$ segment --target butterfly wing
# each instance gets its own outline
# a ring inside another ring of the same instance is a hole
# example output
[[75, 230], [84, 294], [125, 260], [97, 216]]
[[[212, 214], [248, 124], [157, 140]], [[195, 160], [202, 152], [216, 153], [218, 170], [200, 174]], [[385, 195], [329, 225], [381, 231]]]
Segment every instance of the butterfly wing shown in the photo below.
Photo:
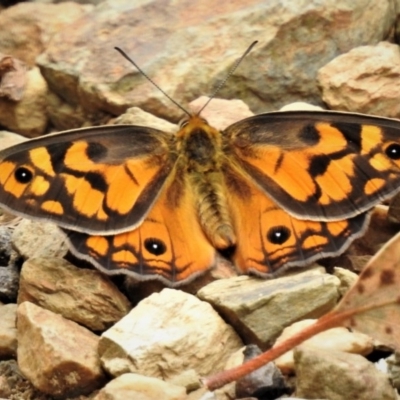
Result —
[[102, 271], [111, 274], [126, 274], [140, 280], [157, 279], [170, 286], [178, 286], [191, 280], [203, 273], [214, 265], [216, 252], [206, 237], [198, 221], [195, 206], [194, 192], [185, 183], [178, 179], [171, 179], [171, 184], [164, 189], [159, 199], [139, 227], [132, 231], [110, 236], [91, 236], [84, 233], [64, 230], [67, 234], [73, 253], [78, 257], [89, 261]]
[[364, 212], [400, 190], [400, 121], [357, 114], [328, 112], [303, 111], [260, 114], [238, 122], [228, 127], [224, 134], [226, 153], [231, 161], [245, 173], [281, 207], [300, 219], [321, 220], [343, 220]]
[[62, 227], [92, 234], [109, 234], [129, 230], [140, 224], [156, 200], [174, 164], [174, 144], [172, 135], [153, 129], [137, 126], [118, 125], [70, 131], [59, 134], [46, 136], [16, 145], [0, 152], [0, 205], [10, 212], [36, 219], [50, 219]]
[[242, 273], [254, 273], [263, 277], [269, 277], [276, 276], [275, 271], [283, 272], [287, 267], [305, 266], [316, 260], [341, 254], [349, 246], [352, 241], [363, 234], [368, 224], [369, 219], [367, 213], [362, 213], [350, 219], [326, 222], [320, 221], [300, 220], [288, 214], [260, 189], [238, 171], [229, 166], [225, 166], [225, 172], [226, 186], [229, 193], [228, 202], [229, 208], [232, 214], [234, 226], [239, 238], [232, 258], [235, 264]]

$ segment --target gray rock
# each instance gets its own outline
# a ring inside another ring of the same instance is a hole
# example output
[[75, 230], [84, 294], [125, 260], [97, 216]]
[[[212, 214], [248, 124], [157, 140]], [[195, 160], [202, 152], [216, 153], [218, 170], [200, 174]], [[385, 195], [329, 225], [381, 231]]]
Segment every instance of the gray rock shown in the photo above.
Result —
[[197, 295], [203, 300], [210, 302], [235, 328], [248, 343], [256, 343], [262, 348], [272, 345], [274, 341], [284, 328], [296, 321], [306, 318], [317, 318], [334, 307], [339, 297], [338, 290], [340, 283], [339, 279], [325, 273], [323, 268], [317, 268], [271, 280], [265, 280], [242, 276], [213, 282], [200, 290]]
[[296, 367], [296, 396], [311, 399], [315, 399], [319, 398], [333, 400], [353, 399], [362, 400], [393, 400], [397, 399], [395, 391], [389, 382], [388, 376], [377, 370], [373, 364], [360, 355], [351, 354], [337, 351], [328, 351], [314, 348], [303, 344], [296, 349], [294, 355]]

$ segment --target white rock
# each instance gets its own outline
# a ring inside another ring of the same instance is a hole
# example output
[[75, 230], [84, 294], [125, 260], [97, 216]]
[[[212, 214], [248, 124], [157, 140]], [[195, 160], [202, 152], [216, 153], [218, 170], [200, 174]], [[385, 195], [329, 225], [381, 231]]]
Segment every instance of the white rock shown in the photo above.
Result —
[[209, 304], [201, 301], [194, 296], [178, 290], [164, 289], [159, 293], [155, 293], [139, 303], [132, 311], [111, 328], [102, 334], [99, 346], [99, 352], [103, 366], [110, 374], [115, 376], [127, 372], [134, 372], [150, 376], [162, 378], [168, 381], [181, 374], [184, 370], [193, 369], [200, 375], [206, 375], [223, 368], [226, 360], [232, 352], [238, 349], [242, 344], [239, 338], [230, 326], [225, 323]]

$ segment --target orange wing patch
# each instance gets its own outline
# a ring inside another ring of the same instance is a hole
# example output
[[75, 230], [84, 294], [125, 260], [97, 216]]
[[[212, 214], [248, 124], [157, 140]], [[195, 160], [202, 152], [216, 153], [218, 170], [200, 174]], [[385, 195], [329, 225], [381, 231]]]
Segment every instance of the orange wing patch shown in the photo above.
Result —
[[[92, 234], [112, 234], [129, 230], [140, 224], [155, 201], [174, 164], [173, 143], [170, 139], [170, 135], [147, 128], [132, 126], [112, 126], [67, 132], [63, 134], [46, 137], [18, 145], [4, 151], [0, 160], [0, 196], [3, 207], [17, 214], [38, 219], [50, 219], [62, 227]], [[80, 139], [80, 133], [84, 139]]]
[[261, 114], [239, 122], [226, 129], [226, 146], [232, 154], [236, 164], [281, 207], [297, 218], [318, 221], [327, 221], [351, 218], [370, 209], [377, 204], [400, 190], [400, 142], [398, 121], [368, 116], [329, 112], [285, 112]]
[[165, 190], [142, 224], [136, 229], [122, 234], [107, 236], [89, 236], [78, 232], [66, 231], [74, 254], [93, 263], [99, 268], [109, 274], [126, 274], [138, 279], [158, 279], [171, 286], [177, 286], [188, 282], [214, 266], [216, 251], [207, 239], [198, 221], [192, 192], [189, 187], [179, 186], [176, 181]]
[[326, 222], [299, 220], [291, 216], [278, 206], [259, 189], [237, 173], [231, 169], [226, 175], [226, 183], [229, 192], [228, 203], [233, 216], [234, 227], [238, 237], [238, 242], [232, 259], [242, 273], [254, 273], [263, 277], [272, 277], [277, 270], [282, 271], [288, 267], [308, 265], [313, 261], [323, 258], [337, 255], [343, 252], [353, 240], [363, 234], [369, 220], [365, 213], [351, 219]]

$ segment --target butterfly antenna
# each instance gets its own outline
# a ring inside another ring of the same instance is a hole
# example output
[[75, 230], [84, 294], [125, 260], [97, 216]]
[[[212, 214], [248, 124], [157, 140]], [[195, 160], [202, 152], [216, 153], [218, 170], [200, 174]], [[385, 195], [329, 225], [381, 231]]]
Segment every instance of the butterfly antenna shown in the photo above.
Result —
[[187, 110], [172, 98], [157, 84], [135, 63], [121, 48], [117, 47], [115, 47], [115, 51], [116, 50], [126, 59], [132, 64], [133, 64], [140, 73], [155, 87], [164, 95], [174, 104], [185, 113], [190, 117], [191, 115]]
[[217, 94], [236, 70], [243, 60], [250, 52], [253, 48], [258, 42], [257, 40], [250, 45], [240, 58], [236, 61], [231, 69], [225, 78], [218, 86], [216, 89], [209, 98], [208, 100], [203, 106], [197, 113], [197, 115], [201, 115], [200, 114]]

